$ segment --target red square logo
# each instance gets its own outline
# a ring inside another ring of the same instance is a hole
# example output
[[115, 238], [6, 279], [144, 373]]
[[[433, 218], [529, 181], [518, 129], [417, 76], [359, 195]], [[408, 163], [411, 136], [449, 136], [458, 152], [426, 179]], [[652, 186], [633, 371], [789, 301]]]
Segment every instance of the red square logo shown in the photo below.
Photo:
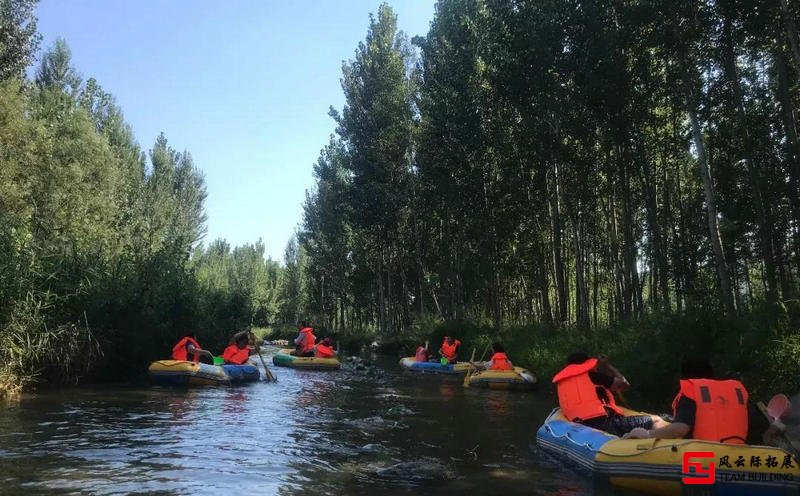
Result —
[[682, 482], [687, 485], [712, 484], [715, 482], [715, 465], [713, 461], [709, 461], [707, 469], [703, 468], [702, 460], [707, 459], [714, 460], [715, 456], [713, 452], [702, 451], [694, 451], [690, 452], [684, 452], [682, 460]]

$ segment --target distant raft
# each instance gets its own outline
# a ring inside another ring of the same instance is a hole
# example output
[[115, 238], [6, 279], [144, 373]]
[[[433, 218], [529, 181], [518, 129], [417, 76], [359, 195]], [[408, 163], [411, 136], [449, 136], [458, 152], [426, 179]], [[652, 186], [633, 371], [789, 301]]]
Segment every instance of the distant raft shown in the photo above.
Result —
[[457, 362], [453, 364], [449, 363], [443, 366], [440, 362], [420, 362], [416, 361], [415, 357], [405, 357], [400, 360], [400, 364], [404, 369], [415, 372], [420, 373], [440, 374], [451, 375], [464, 374], [468, 371], [470, 366], [468, 362]]
[[160, 360], [151, 363], [148, 369], [149, 377], [154, 384], [172, 386], [192, 386], [225, 385], [258, 381], [261, 376], [257, 367], [249, 364], [241, 365], [211, 365], [189, 361], [167, 360]]
[[299, 357], [290, 354], [294, 350], [288, 349], [282, 349], [273, 356], [273, 362], [275, 366], [289, 367], [307, 370], [338, 370], [341, 366], [340, 361], [336, 358]]
[[[607, 478], [612, 486], [641, 493], [667, 496], [685, 494], [740, 495], [797, 495], [800, 491], [800, 467], [797, 459], [785, 451], [774, 447], [739, 444], [726, 444], [694, 439], [623, 439], [599, 430], [569, 421], [557, 407], [539, 429], [536, 436], [537, 444], [544, 450], [569, 463], [569, 468], [577, 468], [592, 475]], [[714, 477], [704, 485], [697, 482], [709, 477]], [[643, 413], [623, 409], [626, 415]], [[689, 460], [688, 465], [684, 460], [686, 454]], [[714, 470], [710, 470], [710, 464], [714, 465]]]
[[501, 390], [526, 390], [533, 389], [537, 381], [534, 375], [526, 369], [515, 366], [513, 370], [484, 370], [473, 374], [467, 379], [469, 387], [477, 387]]

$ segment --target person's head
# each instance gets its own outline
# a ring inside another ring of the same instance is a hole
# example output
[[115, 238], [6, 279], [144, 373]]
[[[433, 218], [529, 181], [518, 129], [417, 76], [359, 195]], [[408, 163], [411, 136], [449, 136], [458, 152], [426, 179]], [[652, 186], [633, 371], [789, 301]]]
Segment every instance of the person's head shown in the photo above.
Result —
[[308, 327], [307, 322], [305, 321], [300, 321], [299, 326], [300, 330], [301, 329]]
[[321, 344], [328, 347], [332, 346], [332, 342], [330, 338], [329, 337], [325, 337], [321, 342], [320, 344]]
[[494, 353], [505, 353], [505, 350], [502, 344], [498, 342], [494, 342], [492, 345], [492, 349]]
[[584, 352], [574, 352], [567, 357], [567, 365], [578, 365], [583, 363], [589, 360], [589, 355]]
[[709, 361], [705, 358], [690, 357], [683, 360], [681, 364], [681, 375], [682, 379], [712, 379], [714, 375], [713, 369]]
[[235, 343], [238, 348], [242, 349], [248, 346], [249, 340], [247, 336], [245, 335], [238, 335], [235, 339]]

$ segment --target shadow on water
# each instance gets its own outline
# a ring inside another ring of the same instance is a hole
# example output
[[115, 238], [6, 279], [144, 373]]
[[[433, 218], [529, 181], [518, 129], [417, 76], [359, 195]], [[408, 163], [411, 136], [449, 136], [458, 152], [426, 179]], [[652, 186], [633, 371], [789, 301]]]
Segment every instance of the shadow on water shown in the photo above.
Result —
[[460, 380], [402, 374], [395, 360], [379, 359], [375, 367], [335, 372], [317, 372], [273, 369], [280, 381], [274, 384], [261, 382], [234, 388], [169, 389], [165, 388], [117, 388], [73, 389], [26, 396], [18, 403], [0, 409], [0, 494], [176, 494], [251, 491], [261, 494], [302, 495], [378, 494], [385, 496], [408, 494], [522, 494], [574, 496], [619, 494], [572, 471], [535, 448], [535, 431], [552, 407], [552, 400], [544, 394], [464, 389]]

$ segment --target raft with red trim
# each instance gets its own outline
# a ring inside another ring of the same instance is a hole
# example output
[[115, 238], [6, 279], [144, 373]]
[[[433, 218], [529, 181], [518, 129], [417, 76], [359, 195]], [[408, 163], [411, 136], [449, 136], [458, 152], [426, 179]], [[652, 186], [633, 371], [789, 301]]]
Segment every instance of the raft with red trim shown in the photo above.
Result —
[[[725, 444], [693, 439], [625, 439], [567, 420], [557, 407], [548, 417], [537, 433], [537, 444], [545, 451], [568, 462], [571, 468], [577, 468], [592, 475], [607, 478], [614, 487], [643, 493], [668, 496], [686, 494], [707, 494], [733, 496], [778, 496], [800, 494], [800, 462], [785, 451], [774, 447], [739, 444]], [[684, 472], [683, 457], [688, 452], [713, 453], [708, 457], [693, 457], [688, 461], [701, 464], [700, 472], [691, 464]], [[715, 465], [713, 484], [684, 484], [681, 479], [699, 480], [707, 477], [711, 462]], [[622, 409], [626, 415], [643, 413]]]
[[233, 384], [258, 381], [260, 377], [259, 369], [252, 364], [238, 365], [211, 365], [189, 361], [167, 360], [159, 360], [151, 363], [148, 369], [148, 374], [152, 382], [159, 385], [180, 386], [228, 385]]

